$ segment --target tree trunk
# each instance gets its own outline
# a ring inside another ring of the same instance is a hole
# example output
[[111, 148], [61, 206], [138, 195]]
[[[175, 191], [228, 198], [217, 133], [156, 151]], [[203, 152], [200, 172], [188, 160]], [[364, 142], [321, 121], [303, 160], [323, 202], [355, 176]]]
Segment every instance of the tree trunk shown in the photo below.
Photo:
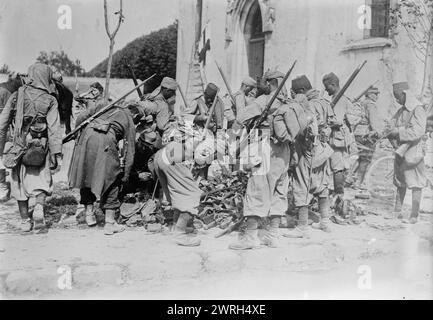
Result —
[[107, 65], [106, 79], [105, 92], [104, 97], [107, 102], [109, 98], [109, 85], [111, 73], [112, 58], [113, 54], [114, 43], [114, 39], [110, 39], [109, 53]]

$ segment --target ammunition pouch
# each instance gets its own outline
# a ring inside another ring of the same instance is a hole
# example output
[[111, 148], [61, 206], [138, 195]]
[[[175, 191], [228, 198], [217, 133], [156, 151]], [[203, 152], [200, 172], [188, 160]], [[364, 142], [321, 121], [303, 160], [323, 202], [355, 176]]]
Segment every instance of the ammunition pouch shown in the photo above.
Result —
[[107, 134], [110, 129], [111, 126], [109, 122], [105, 120], [98, 118], [97, 118], [90, 122], [89, 125], [92, 129], [97, 132]]

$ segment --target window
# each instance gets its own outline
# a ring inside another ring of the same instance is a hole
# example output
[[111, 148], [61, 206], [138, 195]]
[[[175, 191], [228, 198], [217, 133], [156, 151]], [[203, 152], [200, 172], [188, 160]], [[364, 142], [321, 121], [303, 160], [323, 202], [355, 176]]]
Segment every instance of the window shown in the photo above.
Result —
[[390, 0], [367, 0], [366, 4], [371, 7], [371, 29], [366, 29], [364, 34], [365, 38], [371, 38], [376, 37], [389, 38], [389, 31], [390, 9]]

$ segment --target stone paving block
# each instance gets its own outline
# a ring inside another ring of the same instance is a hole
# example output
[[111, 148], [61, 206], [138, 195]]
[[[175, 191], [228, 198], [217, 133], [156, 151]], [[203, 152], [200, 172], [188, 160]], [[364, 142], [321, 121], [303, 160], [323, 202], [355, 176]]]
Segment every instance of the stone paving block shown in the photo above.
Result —
[[216, 273], [222, 273], [238, 271], [242, 268], [242, 259], [240, 255], [233, 251], [226, 249], [228, 250], [215, 252], [210, 252], [204, 264], [205, 272]]
[[171, 257], [155, 259], [146, 263], [135, 263], [130, 265], [128, 269], [129, 277], [132, 282], [163, 278], [170, 278], [193, 277], [198, 276], [202, 271], [204, 267], [203, 263], [205, 263], [206, 257], [196, 253], [192, 252], [184, 255], [180, 255], [175, 257]]
[[73, 286], [84, 287], [90, 286], [109, 285], [118, 285], [122, 283], [122, 276], [121, 267], [114, 265], [100, 265], [96, 266], [79, 266], [73, 270]]
[[5, 283], [6, 291], [16, 294], [21, 294], [29, 292], [48, 292], [60, 290], [58, 285], [59, 275], [57, 272], [57, 269], [47, 270], [35, 270], [25, 271], [19, 270], [10, 272], [6, 278]]

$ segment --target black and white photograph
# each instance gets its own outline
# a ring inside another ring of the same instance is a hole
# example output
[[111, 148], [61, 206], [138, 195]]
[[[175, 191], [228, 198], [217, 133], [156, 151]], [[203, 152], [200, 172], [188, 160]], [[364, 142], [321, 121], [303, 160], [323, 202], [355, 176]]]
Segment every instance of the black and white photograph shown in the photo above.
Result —
[[272, 301], [287, 300], [433, 300], [433, 0], [0, 0], [0, 300], [160, 300], [155, 319], [171, 319], [244, 316], [278, 319]]

